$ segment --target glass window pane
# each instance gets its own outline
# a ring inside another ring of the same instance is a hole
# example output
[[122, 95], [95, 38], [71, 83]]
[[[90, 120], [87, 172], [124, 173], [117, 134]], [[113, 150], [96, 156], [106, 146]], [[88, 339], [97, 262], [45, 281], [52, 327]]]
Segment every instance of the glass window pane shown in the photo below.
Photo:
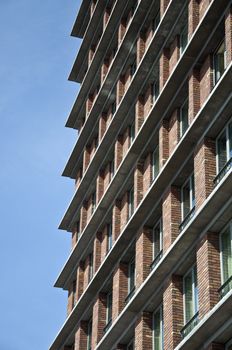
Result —
[[128, 292], [130, 293], [133, 289], [135, 285], [135, 262], [136, 261], [132, 260], [129, 265], [129, 287], [128, 285], [129, 289]]
[[217, 143], [218, 161], [218, 170], [219, 172], [223, 169], [227, 162], [227, 155], [226, 138], [226, 130], [224, 130], [220, 137], [217, 139]]
[[189, 125], [188, 116], [188, 99], [181, 108], [180, 111], [180, 135], [183, 136], [186, 131], [187, 130]]
[[159, 254], [162, 249], [162, 233], [161, 224], [159, 223], [154, 229], [153, 233], [154, 247], [154, 254], [153, 258], [155, 259], [155, 257]]
[[229, 158], [231, 158], [232, 156], [232, 122], [230, 123], [228, 129], [229, 127]]
[[225, 69], [225, 42], [223, 41], [219, 48], [214, 55], [214, 63], [215, 79], [215, 83], [220, 79]]
[[195, 207], [195, 186], [194, 177], [194, 173], [191, 177], [191, 189], [192, 193], [191, 204], [191, 209]]
[[188, 214], [190, 210], [190, 182], [188, 181], [186, 185], [182, 188], [182, 202], [183, 214], [183, 218], [181, 219], [184, 219]]
[[188, 41], [188, 25], [185, 25], [180, 35], [180, 45], [181, 53], [182, 53], [187, 45]]
[[194, 283], [194, 314], [196, 314], [199, 308], [198, 305], [198, 288], [197, 273], [197, 268], [195, 265], [193, 273]]
[[221, 240], [222, 258], [222, 271], [223, 277], [222, 275], [223, 281], [224, 284], [232, 274], [232, 254], [231, 241], [231, 237], [229, 227], [228, 228], [221, 236]]
[[186, 323], [192, 318], [194, 314], [193, 307], [193, 297], [192, 282], [193, 284], [192, 277], [192, 270], [184, 279], [184, 287], [185, 305], [185, 321]]
[[152, 179], [154, 180], [157, 176], [159, 173], [159, 148], [157, 147], [153, 153], [152, 158], [153, 158], [152, 161], [153, 165], [152, 163]]

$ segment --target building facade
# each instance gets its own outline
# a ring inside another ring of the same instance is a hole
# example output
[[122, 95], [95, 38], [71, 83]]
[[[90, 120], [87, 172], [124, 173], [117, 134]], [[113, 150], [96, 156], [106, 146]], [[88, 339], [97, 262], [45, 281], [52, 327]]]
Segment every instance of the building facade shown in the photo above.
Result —
[[49, 350], [176, 350], [183, 349], [232, 350], [232, 109], [232, 1], [225, 0], [83, 0], [73, 28], [72, 35], [83, 39], [69, 78], [81, 84], [79, 92], [65, 126], [78, 130], [78, 138], [62, 175], [75, 180], [75, 193], [60, 224], [60, 229], [70, 232], [72, 244], [71, 252], [54, 285], [68, 291], [67, 318]]

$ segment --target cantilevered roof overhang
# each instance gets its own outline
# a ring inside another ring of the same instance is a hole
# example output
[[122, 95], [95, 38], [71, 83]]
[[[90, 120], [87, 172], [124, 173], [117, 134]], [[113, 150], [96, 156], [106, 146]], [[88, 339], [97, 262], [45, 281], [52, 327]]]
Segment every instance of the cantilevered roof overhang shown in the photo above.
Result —
[[81, 38], [83, 37], [89, 21], [90, 17], [90, 10], [91, 0], [83, 0], [82, 2], [75, 21], [73, 27], [71, 34], [73, 36]]

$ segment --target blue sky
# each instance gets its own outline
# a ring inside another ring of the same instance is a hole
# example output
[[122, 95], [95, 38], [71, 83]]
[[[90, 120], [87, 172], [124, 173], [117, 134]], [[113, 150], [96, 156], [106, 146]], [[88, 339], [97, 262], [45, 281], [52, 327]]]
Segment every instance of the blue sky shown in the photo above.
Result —
[[0, 178], [1, 234], [0, 263], [0, 350], [42, 350], [48, 348], [66, 317], [66, 292], [53, 288], [53, 284], [69, 253], [71, 243], [69, 233], [56, 229], [73, 193], [74, 187], [72, 180], [59, 176], [73, 147], [77, 134], [75, 130], [65, 128], [64, 124], [78, 91], [78, 85], [67, 81], [80, 41], [69, 36], [80, 2], [76, 0], [0, 0], [0, 161], [1, 167]]

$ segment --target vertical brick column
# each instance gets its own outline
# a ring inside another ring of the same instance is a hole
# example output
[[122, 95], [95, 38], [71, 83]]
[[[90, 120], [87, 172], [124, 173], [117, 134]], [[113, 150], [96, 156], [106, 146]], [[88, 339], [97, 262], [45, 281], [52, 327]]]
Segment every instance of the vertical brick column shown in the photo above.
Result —
[[85, 260], [84, 263], [84, 272], [83, 287], [83, 293], [87, 287], [89, 283], [89, 270], [90, 266], [89, 255], [88, 255]]
[[226, 53], [226, 64], [229, 65], [232, 60], [232, 7], [231, 5], [227, 11], [225, 21], [225, 35]]
[[108, 72], [109, 68], [109, 59], [104, 59], [104, 61], [101, 68], [101, 84], [103, 83]]
[[93, 263], [94, 273], [96, 273], [101, 264], [101, 248], [102, 238], [102, 234], [101, 232], [97, 232], [94, 240], [93, 249]]
[[104, 189], [106, 190], [110, 182], [110, 171], [109, 162], [106, 166], [105, 170], [104, 171]]
[[180, 190], [178, 187], [174, 186], [170, 186], [166, 192], [163, 199], [162, 209], [163, 215], [163, 249], [165, 253], [177, 237], [179, 233], [179, 226], [181, 222], [181, 209], [180, 194]]
[[92, 45], [89, 51], [88, 58], [88, 65], [90, 66], [92, 60], [95, 53], [96, 46], [94, 45]]
[[123, 139], [122, 135], [119, 135], [117, 141], [116, 139], [115, 148], [115, 163], [114, 165], [116, 171], [119, 166], [122, 160], [123, 150]]
[[163, 167], [167, 160], [169, 156], [169, 121], [165, 119], [163, 119], [160, 126], [159, 133], [159, 165], [160, 169]]
[[153, 104], [152, 92], [151, 85], [150, 83], [145, 93], [144, 100], [144, 118], [146, 119], [148, 115], [149, 114]]
[[179, 141], [180, 137], [179, 118], [179, 109], [175, 109], [170, 118], [169, 123], [169, 153], [170, 157], [171, 155], [175, 149]]
[[135, 134], [137, 134], [142, 125], [144, 121], [144, 97], [141, 95], [139, 95], [135, 106]]
[[81, 181], [82, 169], [79, 169], [77, 173], [77, 175], [75, 181], [75, 187], [77, 188], [79, 185]]
[[123, 197], [121, 203], [121, 231], [122, 231], [128, 220], [129, 210], [129, 201], [128, 201], [129, 199], [128, 192], [126, 192]]
[[120, 200], [116, 200], [114, 206], [113, 205], [112, 223], [112, 233], [113, 241], [115, 242], [120, 233], [121, 227], [121, 202]]
[[179, 45], [179, 36], [176, 36], [171, 44], [170, 49], [170, 53], [169, 70], [169, 74], [171, 74], [175, 67], [179, 59], [180, 54]]
[[160, 91], [162, 90], [169, 76], [169, 62], [170, 52], [169, 48], [164, 48], [163, 51], [162, 55], [161, 55], [159, 64], [160, 78]]
[[128, 68], [124, 76], [124, 93], [125, 93], [130, 85], [131, 79], [131, 73], [130, 75], [131, 71], [129, 67], [129, 70]]
[[104, 293], [99, 293], [98, 297], [97, 298], [93, 307], [93, 312], [92, 339], [92, 349], [95, 349], [96, 346], [102, 337], [103, 335], [103, 330], [106, 324], [106, 294]]
[[212, 191], [214, 187], [213, 181], [216, 175], [216, 152], [215, 141], [209, 138], [205, 138], [196, 148], [194, 154], [194, 170], [195, 188], [196, 206], [197, 210], [203, 203]]
[[135, 208], [138, 206], [141, 201], [143, 197], [143, 176], [144, 162], [143, 160], [139, 160], [137, 163], [134, 173], [134, 202]]
[[144, 32], [141, 32], [140, 31], [139, 36], [137, 40], [137, 45], [136, 49], [137, 55], [137, 66], [138, 66], [143, 57], [144, 53], [145, 53], [146, 45], [146, 34]]
[[125, 88], [125, 79], [124, 75], [121, 75], [117, 83], [116, 90], [116, 105], [119, 105], [122, 98], [124, 94]]
[[144, 196], [150, 187], [152, 180], [152, 154], [150, 153], [148, 153], [144, 161], [144, 167], [143, 184], [143, 194]]
[[211, 1], [212, 0], [200, 0], [199, 9], [199, 15], [200, 19], [203, 17], [207, 9], [208, 8]]
[[104, 171], [102, 170], [100, 170], [96, 181], [96, 203], [99, 203], [103, 195], [104, 191]]
[[90, 160], [90, 156], [91, 150], [90, 146], [86, 146], [84, 151], [83, 158], [83, 172], [84, 174], [89, 164]]
[[219, 295], [218, 290], [221, 284], [220, 267], [220, 259], [219, 238], [219, 234], [215, 233], [208, 232], [203, 238], [200, 243], [197, 250], [197, 274], [198, 282], [199, 304], [199, 317], [202, 318], [216, 305], [219, 300]]
[[135, 258], [136, 272], [136, 287], [139, 287], [144, 281], [149, 274], [150, 272], [150, 266], [152, 262], [152, 228], [145, 226], [144, 226], [142, 230], [138, 231], [136, 237], [136, 254]]
[[85, 269], [84, 263], [82, 260], [79, 264], [78, 268], [77, 269], [77, 281], [76, 294], [76, 298], [78, 301], [81, 296], [83, 292], [84, 284], [84, 267]]
[[207, 56], [201, 68], [200, 73], [200, 102], [201, 106], [203, 105], [210, 93], [212, 89], [213, 85], [213, 77], [212, 62], [212, 58], [209, 54], [209, 56]]
[[139, 316], [138, 320], [136, 321], [135, 328], [135, 350], [141, 350], [139, 349], [147, 350], [151, 350], [152, 348], [152, 313], [144, 311]]
[[86, 104], [86, 114], [88, 115], [92, 107], [94, 98], [93, 99], [93, 94], [90, 94], [87, 99]]
[[73, 249], [77, 242], [77, 229], [75, 226], [72, 230], [72, 246], [71, 244], [72, 249]]
[[162, 17], [170, 1], [171, 0], [160, 0], [160, 16]]
[[188, 6], [188, 33], [189, 39], [190, 39], [194, 32], [199, 22], [199, 0], [190, 0]]
[[189, 101], [189, 123], [190, 125], [197, 114], [200, 109], [201, 102], [200, 89], [200, 73], [198, 69], [196, 67], [192, 72], [189, 78], [188, 84], [189, 88], [189, 97], [188, 95]]
[[182, 276], [173, 275], [167, 284], [163, 297], [163, 307], [164, 329], [164, 349], [173, 350], [178, 344], [182, 340], [180, 332], [183, 326], [183, 297]]
[[107, 225], [106, 225], [103, 230], [102, 234], [101, 249], [101, 261], [103, 261], [107, 253], [107, 245], [108, 241], [107, 232]]
[[106, 27], [110, 16], [111, 10], [111, 8], [110, 7], [106, 7], [104, 14], [103, 21], [103, 33]]
[[86, 349], [87, 347], [87, 338], [88, 326], [88, 322], [86, 321], [81, 321], [78, 326], [78, 329], [75, 335], [75, 350], [79, 350]]
[[82, 206], [80, 210], [80, 232], [82, 233], [84, 230], [87, 223], [87, 214], [88, 202], [86, 201], [84, 201]]
[[208, 350], [225, 350], [225, 345], [220, 343], [213, 342], [213, 343], [208, 346], [207, 349]]
[[107, 115], [104, 113], [103, 112], [99, 120], [99, 141], [101, 141], [104, 135], [106, 130], [106, 127]]
[[68, 290], [68, 296], [67, 311], [67, 315], [68, 317], [71, 312], [73, 308], [73, 286], [71, 282]]
[[124, 158], [129, 148], [130, 144], [129, 128], [127, 127], [124, 133], [123, 134], [123, 158]]
[[127, 276], [128, 278], [128, 265], [124, 263], [120, 262], [114, 272], [113, 277], [113, 284], [112, 305], [112, 320], [114, 321], [120, 313], [124, 307], [125, 305], [125, 299], [128, 293]]
[[127, 21], [124, 17], [123, 19], [122, 17], [121, 22], [119, 26], [118, 35], [118, 47], [123, 39], [124, 35], [126, 31], [126, 25]]

